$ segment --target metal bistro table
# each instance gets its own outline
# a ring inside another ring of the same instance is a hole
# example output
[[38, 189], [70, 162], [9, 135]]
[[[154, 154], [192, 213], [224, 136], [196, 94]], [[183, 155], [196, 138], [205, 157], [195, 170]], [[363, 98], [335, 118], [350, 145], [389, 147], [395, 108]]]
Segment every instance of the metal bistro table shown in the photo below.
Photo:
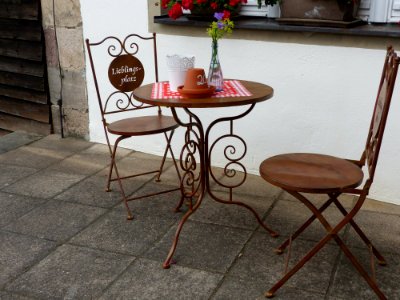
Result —
[[[233, 121], [242, 118], [251, 112], [256, 103], [270, 99], [273, 95], [273, 89], [269, 86], [256, 82], [236, 80], [249, 92], [247, 96], [231, 96], [189, 99], [175, 97], [167, 98], [158, 96], [158, 94], [153, 92], [153, 84], [144, 85], [136, 89], [133, 94], [135, 99], [145, 103], [160, 106], [170, 107], [177, 123], [186, 128], [185, 142], [180, 155], [180, 165], [183, 171], [181, 182], [181, 190], [182, 196], [177, 208], [179, 210], [185, 199], [190, 199], [188, 210], [179, 223], [169, 254], [163, 264], [163, 268], [169, 268], [177, 245], [180, 233], [184, 224], [192, 213], [199, 207], [206, 193], [215, 201], [226, 204], [235, 204], [247, 208], [252, 212], [259, 223], [271, 236], [276, 237], [278, 234], [265, 225], [256, 211], [246, 204], [232, 199], [232, 190], [243, 184], [246, 178], [246, 168], [239, 162], [246, 154], [247, 146], [243, 138], [233, 133]], [[224, 138], [234, 138], [244, 145], [244, 153], [238, 157], [231, 157], [237, 152], [234, 145], [225, 146], [224, 154], [228, 162], [224, 169], [225, 176], [232, 177], [237, 173], [229, 168], [234, 165], [239, 166], [244, 172], [243, 180], [233, 185], [228, 185], [217, 180], [211, 169], [211, 155], [215, 145]], [[190, 108], [203, 108], [212, 109], [224, 107], [241, 106], [248, 106], [244, 112], [238, 115], [216, 119], [205, 129], [200, 119]], [[210, 145], [210, 133], [214, 126], [223, 122], [229, 122], [229, 133], [219, 137]], [[229, 200], [219, 198], [210, 189], [210, 177], [217, 184], [229, 190]], [[177, 108], [182, 108], [188, 116], [188, 122], [183, 121], [177, 114]], [[193, 198], [196, 200], [193, 205]]]

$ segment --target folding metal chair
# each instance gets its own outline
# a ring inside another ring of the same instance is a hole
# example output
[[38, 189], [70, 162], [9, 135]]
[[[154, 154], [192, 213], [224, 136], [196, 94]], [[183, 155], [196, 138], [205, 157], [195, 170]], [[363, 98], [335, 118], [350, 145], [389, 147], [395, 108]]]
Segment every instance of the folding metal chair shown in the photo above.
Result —
[[[283, 189], [300, 201], [314, 214], [275, 251], [280, 255], [289, 245], [288, 257], [290, 257], [291, 244], [316, 218], [323, 225], [327, 233], [293, 268], [287, 271], [287, 262], [284, 276], [264, 295], [271, 298], [277, 290], [322, 248], [333, 238], [344, 253], [380, 299], [387, 299], [377, 285], [375, 277], [374, 255], [380, 265], [386, 265], [386, 261], [366, 236], [353, 219], [362, 206], [368, 194], [374, 178], [379, 153], [397, 73], [400, 60], [392, 48], [388, 47], [377, 97], [365, 147], [360, 160], [349, 160], [321, 154], [297, 153], [278, 155], [264, 160], [260, 166], [260, 175], [268, 182]], [[365, 270], [340, 237], [339, 233], [346, 224], [350, 224], [368, 247], [371, 253], [371, 275]], [[333, 203], [343, 215], [343, 219], [333, 227], [321, 213]], [[349, 194], [358, 195], [358, 201], [348, 213], [337, 198], [343, 194]], [[319, 209], [301, 193], [322, 194], [327, 194], [329, 198]], [[362, 185], [364, 176], [363, 167], [365, 167], [367, 175], [364, 184]]]
[[[123, 41], [113, 36], [109, 36], [98, 42], [91, 42], [86, 38], [86, 44], [101, 114], [102, 121], [111, 159], [106, 191], [110, 191], [110, 183], [117, 180], [128, 214], [127, 220], [134, 218], [127, 202], [178, 190], [180, 187], [151, 194], [128, 198], [122, 184], [122, 180], [148, 174], [157, 173], [156, 181], [160, 181], [160, 177], [162, 173], [168, 150], [171, 154], [180, 182], [180, 173], [172, 150], [170, 145], [175, 129], [179, 126], [171, 116], [163, 116], [160, 107], [156, 107], [157, 113], [149, 116], [133, 117], [129, 115], [134, 111], [154, 108], [154, 106], [138, 102], [132, 97], [132, 92], [143, 83], [145, 72], [142, 62], [138, 59], [139, 43], [143, 46], [145, 42], [152, 50], [154, 54], [154, 63], [155, 81], [158, 82], [158, 71], [157, 56], [156, 33], [149, 37], [145, 37], [135, 34], [130, 34]], [[116, 156], [118, 145], [121, 141], [131, 137], [158, 134], [164, 134], [166, 141], [166, 146], [159, 170], [121, 177], [117, 167]], [[96, 67], [104, 66], [106, 61], [110, 62], [108, 69], [103, 72], [96, 74]], [[113, 147], [110, 142], [109, 133], [118, 136]], [[95, 63], [93, 57], [94, 46], [99, 56]], [[114, 120], [110, 122], [105, 119], [112, 116]], [[102, 75], [103, 82], [98, 80], [98, 75]], [[107, 96], [103, 98], [102, 91]], [[123, 116], [123, 119], [115, 116]]]

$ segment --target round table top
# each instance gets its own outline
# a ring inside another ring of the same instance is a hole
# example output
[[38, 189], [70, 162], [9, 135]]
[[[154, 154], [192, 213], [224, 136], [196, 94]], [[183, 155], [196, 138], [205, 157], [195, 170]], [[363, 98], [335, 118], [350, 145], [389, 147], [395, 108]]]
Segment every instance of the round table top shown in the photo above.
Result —
[[148, 104], [160, 106], [195, 108], [201, 108], [222, 107], [246, 105], [267, 100], [273, 96], [273, 88], [267, 85], [255, 82], [240, 80], [241, 84], [253, 95], [249, 96], [232, 97], [214, 98], [210, 97], [204, 98], [188, 98], [174, 99], [170, 98], [166, 99], [152, 99], [151, 95], [153, 84], [144, 85], [138, 88], [133, 92], [133, 96], [135, 99]]

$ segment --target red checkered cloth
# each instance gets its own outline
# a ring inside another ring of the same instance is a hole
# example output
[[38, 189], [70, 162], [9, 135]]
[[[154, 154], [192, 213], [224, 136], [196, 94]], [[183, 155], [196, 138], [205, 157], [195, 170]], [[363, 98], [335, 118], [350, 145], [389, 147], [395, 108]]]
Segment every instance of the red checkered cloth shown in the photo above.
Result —
[[[223, 91], [219, 92], [215, 92], [211, 97], [212, 98], [235, 97], [248, 96], [253, 96], [238, 80], [224, 80], [224, 86]], [[154, 82], [151, 97], [153, 99], [176, 99], [183, 98], [179, 92], [170, 91], [169, 82], [160, 82], [155, 84]]]

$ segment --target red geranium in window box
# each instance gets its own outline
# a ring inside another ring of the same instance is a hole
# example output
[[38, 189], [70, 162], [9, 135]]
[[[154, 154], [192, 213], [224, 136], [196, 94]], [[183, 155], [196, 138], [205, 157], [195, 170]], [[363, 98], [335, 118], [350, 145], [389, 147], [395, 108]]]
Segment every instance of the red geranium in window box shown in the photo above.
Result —
[[197, 12], [201, 12], [206, 15], [213, 16], [216, 12], [220, 13], [224, 13], [225, 16], [228, 17], [233, 13], [238, 11], [242, 3], [247, 3], [247, 0], [162, 0], [162, 8], [168, 9], [168, 14], [172, 19], [176, 19], [183, 15], [182, 9], [190, 10], [192, 13]]

